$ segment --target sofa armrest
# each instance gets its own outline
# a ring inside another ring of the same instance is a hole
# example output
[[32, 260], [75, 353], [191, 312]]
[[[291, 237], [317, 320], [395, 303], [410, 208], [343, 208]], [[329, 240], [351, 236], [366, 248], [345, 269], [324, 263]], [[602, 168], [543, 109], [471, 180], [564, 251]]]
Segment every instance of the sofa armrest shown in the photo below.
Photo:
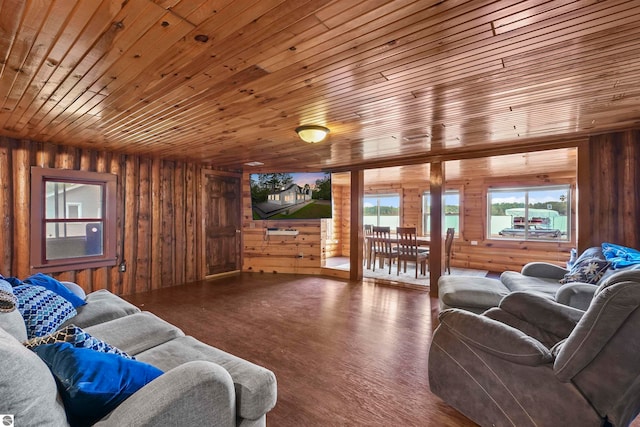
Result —
[[586, 310], [589, 306], [598, 288], [597, 285], [578, 282], [564, 284], [557, 290], [555, 300], [559, 303], [582, 310]]
[[548, 348], [534, 338], [517, 329], [485, 316], [457, 309], [451, 309], [440, 312], [438, 329], [443, 328], [465, 344], [504, 360], [517, 364], [533, 366], [552, 362], [553, 357]]
[[569, 270], [551, 263], [541, 262], [532, 262], [527, 264], [522, 268], [521, 273], [526, 276], [530, 276], [561, 280], [569, 271]]
[[193, 361], [181, 365], [165, 373], [133, 394], [94, 426], [142, 426], [181, 425], [234, 426], [236, 422], [236, 414], [234, 385], [230, 375], [225, 369], [215, 363], [204, 361]]

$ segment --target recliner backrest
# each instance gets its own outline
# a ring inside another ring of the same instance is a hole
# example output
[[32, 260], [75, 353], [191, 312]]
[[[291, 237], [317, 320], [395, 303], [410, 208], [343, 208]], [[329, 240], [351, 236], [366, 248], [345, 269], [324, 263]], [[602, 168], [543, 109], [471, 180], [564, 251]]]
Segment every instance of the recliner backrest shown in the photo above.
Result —
[[612, 280], [601, 287], [582, 318], [556, 354], [554, 372], [559, 380], [565, 382], [572, 381], [603, 417], [607, 416], [614, 425], [622, 424], [633, 419], [640, 409], [640, 338], [640, 281], [622, 281]]

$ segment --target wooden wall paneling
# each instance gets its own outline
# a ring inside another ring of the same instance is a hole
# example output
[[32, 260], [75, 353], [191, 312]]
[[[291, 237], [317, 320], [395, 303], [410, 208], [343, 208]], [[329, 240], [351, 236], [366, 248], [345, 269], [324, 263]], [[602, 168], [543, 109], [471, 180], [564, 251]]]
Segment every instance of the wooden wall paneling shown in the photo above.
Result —
[[609, 242], [636, 248], [640, 247], [638, 211], [640, 212], [640, 188], [637, 184], [640, 180], [640, 151], [638, 142], [640, 138], [640, 131], [635, 130], [591, 136], [587, 150], [583, 148], [579, 158], [579, 180], [578, 185], [580, 201], [579, 210], [579, 249], [583, 250], [591, 246], [599, 245], [603, 242]]
[[121, 262], [125, 262], [126, 268], [126, 272], [121, 272], [122, 294], [130, 294], [135, 287], [135, 281], [138, 264], [137, 257], [138, 237], [140, 233], [146, 231], [139, 228], [138, 219], [138, 204], [141, 196], [140, 192], [139, 177], [139, 158], [135, 156], [128, 156], [124, 156], [123, 184], [124, 196], [124, 230], [123, 235], [124, 243], [123, 247], [124, 253], [121, 254]]
[[327, 246], [326, 257], [334, 257], [349, 256], [350, 250], [350, 241], [349, 237], [351, 220], [350, 215], [350, 187], [345, 185], [332, 185], [333, 213], [332, 219], [333, 235]]
[[162, 161], [158, 158], [154, 158], [152, 162], [151, 171], [151, 227], [152, 231], [151, 244], [151, 259], [155, 260], [151, 267], [151, 289], [157, 289], [161, 287], [161, 256], [162, 252], [161, 247], [162, 241], [161, 226], [162, 222], [161, 187], [161, 169]]
[[174, 273], [174, 277], [172, 283], [185, 283], [185, 236], [186, 238], [185, 227], [185, 174], [184, 165], [178, 162], [175, 167], [173, 175], [174, 183], [173, 199], [174, 227], [174, 242], [173, 246], [174, 256], [173, 255], [174, 263], [173, 267]]
[[29, 267], [30, 261], [30, 251], [29, 244], [31, 235], [30, 228], [30, 158], [29, 142], [24, 140], [17, 143], [13, 148], [12, 152], [13, 198], [13, 225], [14, 229], [13, 248], [13, 255], [11, 275], [18, 277], [27, 277], [30, 271]]
[[92, 269], [63, 271], [53, 274], [56, 279], [75, 281], [88, 292], [100, 289], [107, 289], [117, 294], [129, 294], [163, 286], [170, 286], [199, 279], [197, 262], [200, 252], [189, 249], [195, 247], [199, 232], [195, 225], [197, 214], [197, 203], [200, 166], [145, 158], [133, 155], [123, 155], [84, 149], [73, 148], [0, 137], [0, 191], [0, 205], [4, 219], [0, 226], [0, 237], [5, 244], [0, 249], [0, 274], [24, 278], [30, 275], [30, 248], [23, 243], [30, 240], [30, 170], [32, 166], [68, 168], [111, 173], [118, 177], [117, 196], [117, 263], [126, 260], [127, 272], [120, 273], [117, 266]]
[[401, 209], [402, 227], [416, 227], [418, 233], [422, 233], [422, 222], [421, 218], [422, 212], [422, 192], [420, 188], [414, 187], [403, 187], [401, 194], [401, 201], [402, 205]]
[[161, 189], [160, 196], [162, 225], [161, 226], [161, 268], [160, 287], [169, 286], [174, 283], [175, 274], [173, 261], [175, 256], [175, 246], [174, 209], [172, 197], [174, 193], [174, 188], [173, 175], [175, 168], [174, 162], [165, 161], [162, 163], [161, 178]]
[[117, 233], [116, 246], [117, 261], [115, 266], [107, 267], [108, 271], [110, 287], [108, 290], [122, 296], [122, 274], [118, 268], [118, 264], [122, 262], [123, 258], [123, 245], [124, 215], [124, 203], [125, 197], [123, 181], [123, 169], [124, 155], [113, 155], [110, 160], [109, 168], [108, 172], [118, 176], [117, 189], [117, 201], [118, 199], [116, 226]]
[[15, 215], [14, 216], [13, 188], [14, 184], [12, 170], [12, 143], [8, 138], [0, 137], [0, 213], [1, 217], [0, 228], [0, 240], [2, 243], [0, 246], [0, 274], [9, 275], [12, 270], [12, 266], [14, 245], [13, 243], [14, 231], [13, 223]]
[[195, 173], [195, 166], [192, 164], [187, 164], [185, 171], [184, 179], [185, 185], [184, 222], [185, 222], [184, 245], [185, 266], [184, 269], [185, 282], [189, 283], [196, 280], [200, 277], [198, 274], [198, 263], [200, 251], [196, 239], [197, 234], [196, 229], [197, 223], [197, 219], [196, 211], [199, 205], [200, 193], [198, 190], [197, 180], [200, 175]]

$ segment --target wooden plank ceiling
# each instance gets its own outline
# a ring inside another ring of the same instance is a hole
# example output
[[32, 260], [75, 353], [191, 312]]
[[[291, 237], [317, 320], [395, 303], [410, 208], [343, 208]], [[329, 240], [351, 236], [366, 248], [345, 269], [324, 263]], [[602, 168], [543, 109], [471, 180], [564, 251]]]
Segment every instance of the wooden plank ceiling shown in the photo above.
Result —
[[[639, 1], [402, 0], [0, 0], [0, 134], [11, 137], [199, 163], [240, 170], [246, 162], [261, 161], [265, 170], [310, 169], [345, 170], [348, 166], [407, 161], [444, 153], [467, 153], [492, 148], [582, 138], [591, 133], [636, 126], [640, 118], [640, 7]], [[332, 129], [328, 139], [314, 146], [300, 141], [293, 130], [300, 124], [324, 125]]]

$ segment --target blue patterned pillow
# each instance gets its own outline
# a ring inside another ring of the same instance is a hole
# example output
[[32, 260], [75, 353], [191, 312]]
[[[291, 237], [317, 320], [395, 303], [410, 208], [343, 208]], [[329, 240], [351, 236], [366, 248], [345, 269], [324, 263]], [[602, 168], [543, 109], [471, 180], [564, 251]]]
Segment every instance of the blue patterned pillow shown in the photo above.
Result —
[[609, 268], [610, 264], [608, 261], [596, 258], [588, 258], [590, 259], [585, 259], [573, 265], [570, 271], [559, 282], [563, 284], [577, 282], [592, 284], [596, 284], [603, 276], [605, 271]]
[[116, 354], [129, 359], [135, 359], [134, 357], [119, 349], [99, 339], [94, 337], [77, 326], [72, 324], [62, 329], [45, 336], [32, 338], [23, 344], [27, 347], [32, 350], [39, 345], [52, 344], [60, 342], [68, 342], [77, 348], [86, 348], [105, 353]]
[[40, 337], [55, 331], [66, 321], [78, 314], [71, 303], [57, 294], [40, 286], [26, 285], [14, 287], [13, 291], [18, 301], [18, 309], [25, 322], [28, 338]]
[[76, 295], [72, 292], [59, 281], [42, 273], [37, 273], [24, 280], [24, 284], [28, 284], [37, 286], [41, 286], [49, 290], [54, 292], [72, 303], [73, 307], [76, 308], [86, 304], [86, 301]]

